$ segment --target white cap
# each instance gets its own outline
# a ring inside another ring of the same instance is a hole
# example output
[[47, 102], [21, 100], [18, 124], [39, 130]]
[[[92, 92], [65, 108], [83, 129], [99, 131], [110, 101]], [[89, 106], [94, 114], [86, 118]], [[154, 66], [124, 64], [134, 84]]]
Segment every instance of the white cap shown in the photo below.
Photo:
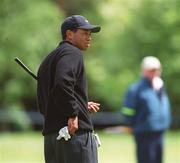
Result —
[[161, 64], [158, 58], [157, 58], [153, 56], [149, 56], [145, 57], [142, 61], [142, 64], [141, 65], [142, 69], [147, 70], [157, 69], [161, 69]]

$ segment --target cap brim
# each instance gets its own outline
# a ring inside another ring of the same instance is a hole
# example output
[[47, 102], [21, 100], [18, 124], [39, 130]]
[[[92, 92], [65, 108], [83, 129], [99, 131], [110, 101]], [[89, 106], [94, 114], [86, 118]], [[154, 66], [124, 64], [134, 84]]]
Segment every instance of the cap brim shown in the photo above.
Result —
[[92, 33], [95, 33], [100, 32], [101, 28], [101, 27], [93, 25], [87, 25], [78, 27], [80, 29], [84, 29], [91, 30]]

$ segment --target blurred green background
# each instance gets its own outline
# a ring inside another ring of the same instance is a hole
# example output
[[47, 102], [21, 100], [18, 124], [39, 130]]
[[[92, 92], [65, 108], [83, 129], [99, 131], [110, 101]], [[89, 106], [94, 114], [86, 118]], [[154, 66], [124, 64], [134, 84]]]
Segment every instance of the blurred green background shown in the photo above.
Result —
[[[81, 14], [87, 17], [91, 22], [102, 26], [102, 32], [93, 35], [92, 47], [85, 54], [85, 58], [89, 87], [89, 93], [90, 99], [101, 103], [102, 111], [116, 111], [120, 109], [124, 94], [129, 84], [140, 77], [140, 63], [143, 57], [149, 55], [153, 55], [159, 58], [163, 65], [163, 76], [171, 100], [172, 108], [172, 112], [175, 117], [180, 116], [180, 86], [179, 88], [180, 78], [179, 72], [180, 66], [180, 19], [179, 15], [180, 7], [180, 0], [174, 0], [90, 0], [37, 0], [13, 0], [1, 0], [0, 9], [0, 82], [1, 89], [0, 92], [0, 110], [6, 109], [9, 110], [8, 114], [14, 114], [18, 109], [23, 110], [36, 110], [36, 82], [28, 75], [14, 62], [14, 58], [17, 56], [36, 74], [39, 65], [43, 58], [61, 41], [60, 31], [60, 25], [66, 16], [74, 14]], [[23, 115], [16, 115], [24, 119]]]
[[[165, 81], [171, 102], [173, 119], [173, 124], [171, 129], [180, 129], [180, 89], [179, 85], [180, 81], [180, 76], [179, 72], [180, 68], [180, 0], [84, 0], [1, 0], [0, 5], [0, 101], [0, 132], [6, 130], [28, 130], [32, 128], [30, 120], [25, 112], [37, 111], [36, 100], [36, 82], [14, 62], [14, 58], [19, 57], [36, 74], [39, 65], [42, 60], [50, 51], [56, 47], [61, 40], [60, 31], [60, 25], [65, 17], [74, 14], [81, 14], [88, 18], [92, 23], [102, 26], [102, 32], [93, 35], [92, 46], [85, 54], [85, 60], [89, 89], [89, 96], [90, 100], [100, 102], [101, 104], [101, 111], [120, 111], [122, 100], [129, 84], [136, 80], [140, 77], [140, 63], [143, 57], [149, 55], [153, 55], [157, 57], [161, 60], [163, 67], [163, 72], [162, 76]], [[0, 142], [0, 151], [3, 145]], [[176, 162], [167, 162], [170, 163], [178, 163]]]

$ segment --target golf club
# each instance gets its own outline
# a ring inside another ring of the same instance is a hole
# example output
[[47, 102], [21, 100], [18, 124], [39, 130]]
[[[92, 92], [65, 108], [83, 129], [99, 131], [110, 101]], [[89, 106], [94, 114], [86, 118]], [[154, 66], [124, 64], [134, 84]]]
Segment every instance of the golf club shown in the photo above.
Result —
[[25, 65], [17, 56], [15, 59], [15, 61], [27, 72], [36, 80], [37, 80], [37, 76], [26, 66]]

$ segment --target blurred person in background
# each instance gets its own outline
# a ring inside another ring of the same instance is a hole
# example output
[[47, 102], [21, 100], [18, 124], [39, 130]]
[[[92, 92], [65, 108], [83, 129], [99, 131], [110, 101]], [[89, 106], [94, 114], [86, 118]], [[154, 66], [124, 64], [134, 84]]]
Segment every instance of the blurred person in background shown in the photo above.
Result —
[[123, 106], [121, 111], [124, 117], [124, 122], [127, 127], [128, 132], [133, 134], [135, 139], [136, 147], [137, 163], [163, 163], [163, 143], [164, 135], [165, 131], [169, 128], [170, 124], [170, 106], [169, 99], [164, 86], [164, 83], [161, 77], [162, 67], [159, 59], [153, 56], [146, 56], [142, 61], [141, 67], [142, 71], [142, 78], [138, 81], [132, 84], [129, 88], [125, 96]]
[[97, 145], [93, 133], [93, 127], [90, 115], [90, 113], [99, 111], [100, 103], [88, 102], [86, 77], [82, 51], [86, 50], [90, 47], [91, 39], [91, 33], [95, 33], [100, 31], [100, 27], [90, 24], [86, 18], [80, 15], [73, 15], [65, 19], [61, 26], [61, 32], [63, 41], [59, 44], [57, 48], [50, 53], [43, 61], [40, 66], [38, 72], [38, 84], [37, 88], [38, 104], [40, 111], [44, 117], [44, 126], [43, 130], [44, 140], [44, 145], [45, 163], [98, 163], [97, 152]]

